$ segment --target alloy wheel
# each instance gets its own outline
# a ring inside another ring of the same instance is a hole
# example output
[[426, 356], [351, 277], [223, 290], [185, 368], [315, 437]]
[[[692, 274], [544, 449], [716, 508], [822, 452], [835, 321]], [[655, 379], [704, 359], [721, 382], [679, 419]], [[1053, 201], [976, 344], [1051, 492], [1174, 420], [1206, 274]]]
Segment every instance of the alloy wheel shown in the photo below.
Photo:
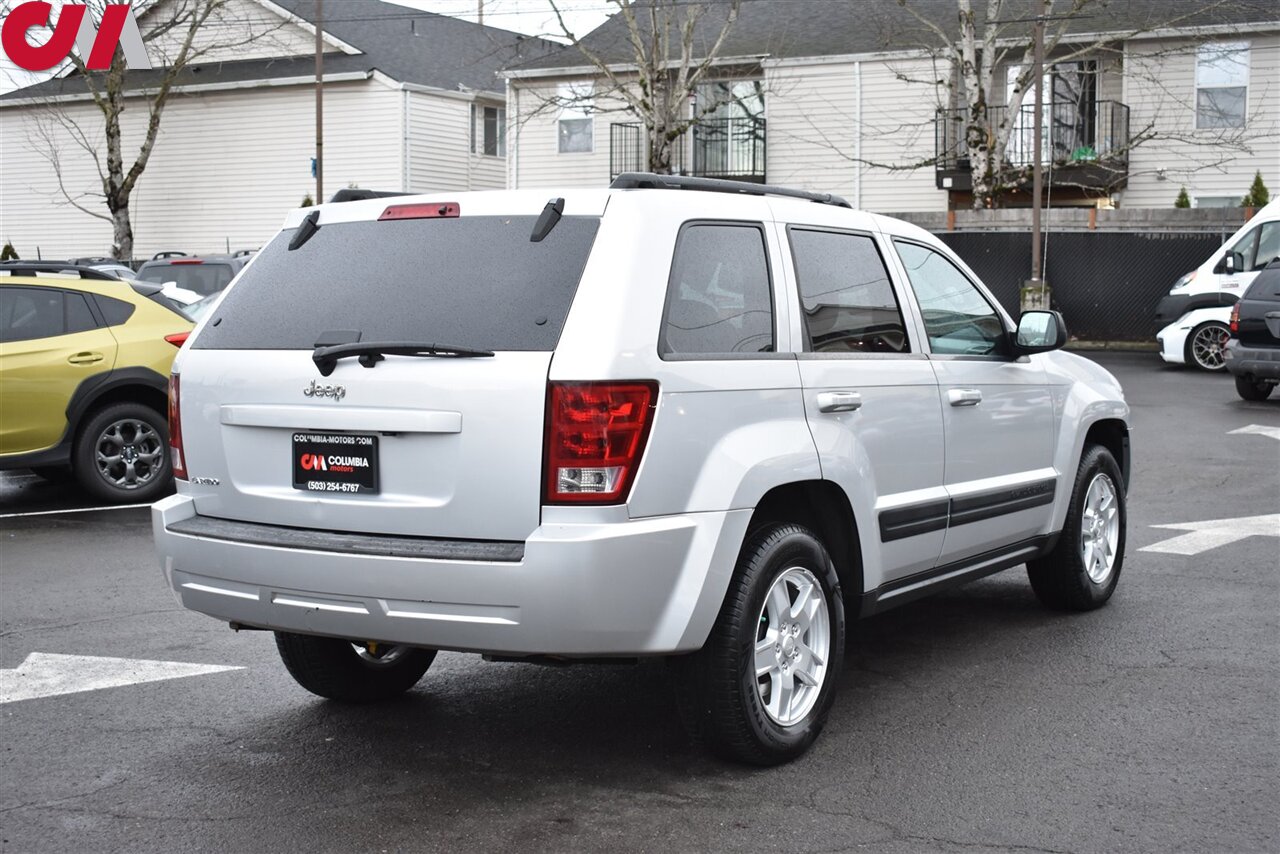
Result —
[[831, 638], [831, 621], [824, 592], [817, 578], [807, 569], [797, 566], [786, 569], [773, 581], [759, 615], [754, 655], [756, 686], [766, 714], [778, 725], [789, 726], [802, 720], [817, 702], [827, 675]]

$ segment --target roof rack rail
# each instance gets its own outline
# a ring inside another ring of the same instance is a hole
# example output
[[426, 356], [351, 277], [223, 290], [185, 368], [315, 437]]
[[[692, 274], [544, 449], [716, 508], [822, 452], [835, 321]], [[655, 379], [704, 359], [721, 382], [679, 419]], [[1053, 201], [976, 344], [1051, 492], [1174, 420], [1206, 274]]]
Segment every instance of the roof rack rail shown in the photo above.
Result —
[[610, 184], [610, 189], [682, 189], [764, 196], [771, 195], [795, 198], [847, 208], [853, 208], [844, 198], [828, 193], [817, 193], [772, 185], [710, 178], [664, 175], [654, 173], [628, 172], [618, 175]]
[[333, 203], [356, 201], [402, 196], [411, 194], [401, 191], [381, 191], [359, 188], [344, 188], [335, 192], [329, 201]]
[[0, 263], [0, 271], [4, 271], [13, 276], [22, 276], [63, 275], [76, 274], [82, 279], [88, 280], [119, 281], [115, 276], [89, 267], [70, 263], [64, 263], [41, 261], [7, 261]]

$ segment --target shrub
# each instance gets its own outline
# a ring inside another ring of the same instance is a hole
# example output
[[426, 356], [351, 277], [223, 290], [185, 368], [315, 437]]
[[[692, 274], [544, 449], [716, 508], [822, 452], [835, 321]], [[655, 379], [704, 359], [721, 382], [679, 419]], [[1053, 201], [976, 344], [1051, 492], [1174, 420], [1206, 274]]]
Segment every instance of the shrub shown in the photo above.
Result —
[[1176, 197], [1174, 204], [1175, 208], [1191, 208], [1191, 201], [1184, 185]]

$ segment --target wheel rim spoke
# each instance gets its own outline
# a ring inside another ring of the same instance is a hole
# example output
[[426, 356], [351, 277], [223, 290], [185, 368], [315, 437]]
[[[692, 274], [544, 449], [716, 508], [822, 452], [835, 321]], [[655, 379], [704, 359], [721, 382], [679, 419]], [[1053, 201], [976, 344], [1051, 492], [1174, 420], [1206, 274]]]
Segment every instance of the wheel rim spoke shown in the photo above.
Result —
[[765, 711], [774, 722], [788, 727], [802, 720], [816, 704], [827, 675], [827, 662], [831, 641], [831, 625], [824, 590], [811, 570], [794, 565], [784, 570], [773, 581], [761, 609], [752, 660], [757, 688]]
[[1097, 473], [1089, 483], [1082, 506], [1080, 521], [1080, 554], [1083, 566], [1091, 581], [1100, 585], [1107, 581], [1114, 569], [1119, 528], [1119, 514], [1118, 493], [1110, 477], [1104, 473]]

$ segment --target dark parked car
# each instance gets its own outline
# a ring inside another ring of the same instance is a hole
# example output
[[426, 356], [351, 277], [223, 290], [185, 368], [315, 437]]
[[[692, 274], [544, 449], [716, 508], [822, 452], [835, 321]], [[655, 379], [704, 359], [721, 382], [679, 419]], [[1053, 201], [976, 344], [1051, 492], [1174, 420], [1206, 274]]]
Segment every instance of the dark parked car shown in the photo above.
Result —
[[223, 290], [250, 259], [246, 256], [207, 256], [203, 257], [176, 257], [150, 261], [142, 265], [137, 274], [138, 280], [162, 284], [173, 282], [179, 287], [206, 296]]
[[1225, 355], [1227, 368], [1235, 377], [1236, 389], [1243, 399], [1255, 401], [1266, 400], [1280, 381], [1280, 258], [1268, 265], [1256, 278], [1234, 307], [1230, 322], [1231, 336], [1227, 344]]

